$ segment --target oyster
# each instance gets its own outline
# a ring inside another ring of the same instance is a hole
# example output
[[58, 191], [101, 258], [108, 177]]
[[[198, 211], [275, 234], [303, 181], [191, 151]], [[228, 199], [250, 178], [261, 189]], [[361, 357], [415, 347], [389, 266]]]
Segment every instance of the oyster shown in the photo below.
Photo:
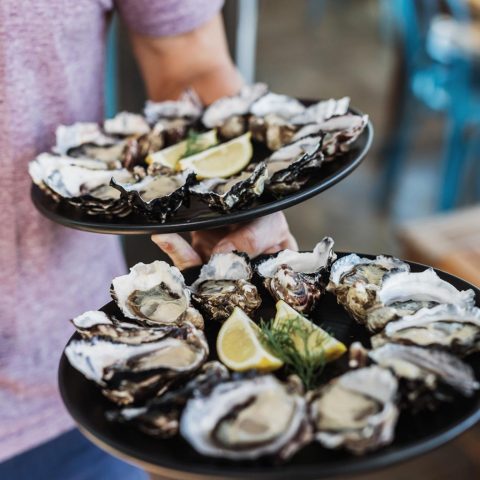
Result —
[[221, 136], [228, 139], [236, 137], [241, 135], [247, 131], [247, 121], [246, 117], [250, 110], [252, 103], [265, 94], [268, 90], [267, 86], [262, 83], [258, 83], [251, 85], [245, 85], [236, 96], [224, 97], [219, 99], [206, 108], [202, 118], [203, 125], [208, 128], [217, 128]]
[[390, 321], [406, 315], [410, 315], [423, 308], [431, 308], [440, 304], [450, 304], [465, 307], [473, 307], [475, 294], [473, 290], [458, 291], [454, 286], [440, 278], [432, 268], [419, 273], [401, 272], [393, 272], [385, 276], [381, 286], [376, 292], [375, 300], [367, 312], [367, 325], [370, 330], [376, 331], [382, 328]]
[[186, 322], [193, 323], [196, 327], [203, 328], [203, 319], [197, 311], [190, 307], [190, 291], [185, 285], [183, 276], [179, 270], [162, 261], [155, 261], [149, 264], [139, 263], [132, 267], [129, 274], [112, 279], [111, 293], [112, 297], [126, 317], [147, 325], [162, 325], [182, 324]]
[[378, 256], [374, 259], [362, 258], [355, 254], [350, 254], [339, 259], [332, 265], [329, 282], [326, 290], [331, 292], [336, 296], [337, 300], [352, 316], [356, 320], [362, 324], [366, 323], [367, 317], [367, 311], [375, 303], [376, 293], [386, 274], [393, 272], [408, 272], [410, 268], [408, 264], [394, 257]]
[[102, 387], [102, 393], [114, 402], [121, 404], [130, 404], [157, 395], [165, 393], [171, 384], [198, 370], [208, 357], [208, 345], [202, 331], [189, 324], [181, 326], [163, 326], [164, 336], [157, 340], [135, 344], [123, 342], [121, 337], [114, 340], [95, 337], [79, 340], [72, 340], [65, 349], [65, 354], [71, 365], [86, 377]]
[[314, 426], [316, 440], [327, 448], [337, 448], [342, 447], [356, 454], [360, 455], [388, 444], [393, 440], [394, 430], [398, 416], [398, 410], [394, 402], [397, 394], [398, 382], [391, 372], [376, 366], [372, 366], [348, 372], [334, 379], [325, 386], [316, 391], [311, 393], [310, 413]]
[[181, 417], [180, 430], [183, 437], [201, 454], [214, 457], [221, 457], [235, 460], [252, 459], [268, 456], [285, 461], [311, 439], [311, 427], [307, 418], [307, 404], [297, 385], [283, 384], [272, 375], [258, 377], [221, 383], [207, 395], [200, 394], [189, 400]]
[[324, 290], [325, 285], [324, 278], [328, 273], [331, 263], [337, 258], [333, 250], [334, 241], [330, 237], [326, 237], [317, 244], [312, 252], [298, 252], [286, 249], [266, 260], [259, 262], [256, 269], [259, 274], [264, 280], [264, 284], [275, 300], [283, 300], [296, 310], [300, 312], [308, 312], [314, 309]]
[[200, 100], [197, 95], [193, 90], [189, 89], [182, 93], [182, 94], [178, 100], [170, 100], [158, 102], [147, 100], [144, 109], [145, 116], [148, 122], [152, 125], [163, 119], [168, 119], [172, 120], [177, 119], [187, 119], [194, 120], [200, 117], [202, 110], [202, 105]]
[[401, 391], [405, 389], [406, 402], [417, 411], [425, 407], [434, 408], [436, 404], [435, 400], [443, 401], [448, 397], [448, 393], [439, 388], [440, 385], [445, 385], [467, 397], [472, 396], [479, 387], [472, 368], [455, 356], [445, 351], [389, 343], [368, 352], [368, 355], [374, 362], [382, 367], [391, 369], [397, 378], [401, 379], [402, 385]]
[[268, 175], [266, 164], [263, 162], [256, 166], [253, 172], [244, 172], [239, 175], [228, 179], [216, 178], [205, 180], [190, 188], [190, 192], [195, 196], [208, 205], [214, 210], [226, 212], [247, 207], [258, 197], [263, 193], [264, 185]]
[[464, 355], [475, 352], [480, 351], [480, 309], [472, 306], [446, 305], [442, 304], [430, 309], [424, 308], [411, 315], [407, 315], [396, 321], [388, 323], [380, 334], [373, 336], [371, 340], [374, 347], [379, 347], [385, 343], [390, 342], [427, 347], [435, 347], [447, 349], [457, 354]]
[[333, 99], [323, 100], [307, 107], [299, 114], [291, 117], [291, 122], [295, 124], [320, 124], [333, 117], [347, 114], [349, 108], [350, 100], [349, 96], [338, 99]]
[[292, 141], [298, 128], [287, 120], [275, 114], [269, 114], [264, 117], [251, 116], [249, 119], [249, 129], [252, 133], [252, 137], [255, 141], [264, 143], [271, 150], [277, 150]]
[[206, 396], [216, 385], [229, 379], [228, 369], [215, 360], [204, 364], [195, 374], [193, 378], [171, 389], [163, 395], [149, 400], [145, 406], [137, 407], [126, 407], [116, 411], [107, 411], [107, 420], [134, 425], [145, 433], [162, 438], [168, 438], [178, 434], [180, 414], [186, 403], [196, 392]]
[[76, 123], [68, 126], [64, 125], [60, 125], [56, 130], [56, 144], [52, 150], [56, 153], [62, 155], [68, 154], [70, 150], [87, 144], [99, 146], [110, 146], [115, 144], [116, 140], [113, 138], [104, 134], [97, 123], [86, 123]]
[[138, 114], [126, 112], [120, 112], [112, 118], [104, 120], [104, 130], [108, 135], [117, 136], [143, 135], [150, 132], [150, 128], [144, 117]]
[[188, 199], [189, 187], [195, 182], [196, 174], [186, 171], [180, 174], [161, 174], [154, 176], [148, 175], [136, 183], [119, 183], [113, 180], [111, 185], [120, 192], [121, 198], [125, 199], [132, 206], [133, 210], [153, 221], [159, 221], [163, 223], [175, 213]]
[[270, 92], [258, 98], [251, 106], [250, 113], [257, 117], [264, 117], [268, 115], [275, 115], [284, 119], [289, 120], [305, 112], [307, 108], [295, 98]]
[[255, 286], [250, 281], [253, 273], [246, 254], [233, 253], [213, 254], [208, 263], [202, 267], [199, 277], [192, 285], [193, 299], [200, 310], [214, 320], [223, 321], [231, 315], [235, 307], [239, 306], [248, 316], [261, 305], [261, 298]]
[[269, 177], [266, 187], [268, 190], [277, 195], [281, 195], [297, 191], [309, 180], [312, 173], [320, 168], [323, 162], [323, 156], [321, 152], [322, 140], [322, 136], [310, 136], [291, 143], [283, 147], [276, 151], [266, 160]]

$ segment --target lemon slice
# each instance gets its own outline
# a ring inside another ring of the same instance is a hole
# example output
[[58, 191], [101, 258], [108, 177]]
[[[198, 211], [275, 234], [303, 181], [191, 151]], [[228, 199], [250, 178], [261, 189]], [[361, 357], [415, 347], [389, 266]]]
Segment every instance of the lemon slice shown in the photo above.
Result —
[[229, 177], [243, 170], [250, 161], [253, 153], [251, 141], [251, 133], [249, 132], [232, 140], [194, 155], [190, 156], [179, 161], [179, 166], [180, 170], [193, 170], [199, 178], [224, 178]]
[[273, 324], [273, 329], [279, 329], [287, 326], [291, 324], [292, 320], [298, 319], [300, 330], [305, 329], [306, 334], [310, 333], [306, 345], [301, 333], [292, 332], [291, 337], [296, 349], [303, 357], [308, 349], [310, 355], [315, 355], [316, 351], [320, 355], [324, 355], [327, 362], [333, 361], [341, 356], [347, 350], [344, 344], [333, 337], [324, 330], [303, 316], [283, 301], [281, 300], [276, 303], [276, 315]]
[[197, 152], [205, 150], [219, 143], [215, 129], [197, 135], [194, 139], [187, 139], [171, 146], [150, 154], [146, 158], [145, 162], [149, 165], [153, 163], [162, 165], [174, 169], [176, 169], [178, 161], [187, 153], [189, 146]]
[[283, 362], [266, 350], [259, 339], [260, 333], [260, 329], [248, 316], [242, 309], [236, 306], [231, 316], [225, 321], [220, 330], [217, 339], [217, 352], [220, 359], [229, 369], [236, 371], [243, 371], [251, 369], [257, 369], [264, 372], [276, 370], [282, 366]]

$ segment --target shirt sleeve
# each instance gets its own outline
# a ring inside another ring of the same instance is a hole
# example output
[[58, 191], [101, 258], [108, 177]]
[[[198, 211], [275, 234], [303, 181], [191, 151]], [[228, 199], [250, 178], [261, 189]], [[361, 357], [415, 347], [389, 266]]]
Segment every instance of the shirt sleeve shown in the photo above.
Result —
[[117, 0], [115, 3], [120, 15], [129, 29], [141, 35], [152, 36], [156, 37], [177, 35], [191, 31], [200, 26], [212, 18], [222, 7], [225, 0]]

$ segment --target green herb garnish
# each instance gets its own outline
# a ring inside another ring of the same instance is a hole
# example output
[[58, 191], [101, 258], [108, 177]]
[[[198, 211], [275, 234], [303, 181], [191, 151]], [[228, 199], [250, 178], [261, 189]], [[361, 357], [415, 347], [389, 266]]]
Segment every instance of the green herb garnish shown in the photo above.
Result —
[[322, 345], [323, 341], [318, 338], [318, 333], [314, 325], [310, 326], [306, 325], [300, 316], [296, 316], [288, 319], [280, 325], [273, 326], [274, 320], [260, 322], [261, 335], [261, 339], [269, 350], [277, 357], [283, 361], [289, 371], [299, 376], [307, 389], [311, 389], [317, 386], [326, 362], [325, 353]]
[[189, 129], [186, 141], [186, 149], [184, 154], [181, 158], [185, 158], [199, 153], [205, 149], [205, 146], [199, 133]]

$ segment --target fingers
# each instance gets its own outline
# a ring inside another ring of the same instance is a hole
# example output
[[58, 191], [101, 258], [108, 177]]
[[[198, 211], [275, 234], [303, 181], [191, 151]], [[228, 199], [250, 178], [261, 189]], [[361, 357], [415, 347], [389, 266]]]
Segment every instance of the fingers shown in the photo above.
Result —
[[160, 234], [158, 235], [152, 235], [151, 239], [157, 246], [169, 256], [175, 266], [181, 270], [202, 264], [202, 259], [190, 244], [178, 234]]
[[291, 250], [298, 251], [298, 244], [294, 236], [290, 233], [289, 233], [286, 240], [281, 244], [281, 249], [289, 249]]

